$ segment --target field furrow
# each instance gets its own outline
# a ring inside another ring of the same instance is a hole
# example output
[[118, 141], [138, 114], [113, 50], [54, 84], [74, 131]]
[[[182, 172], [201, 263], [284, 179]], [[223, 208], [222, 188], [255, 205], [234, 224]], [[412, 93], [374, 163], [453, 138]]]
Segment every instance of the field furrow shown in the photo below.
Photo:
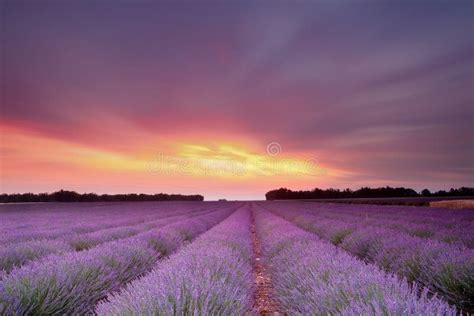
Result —
[[261, 242], [256, 228], [254, 207], [252, 207], [252, 221], [251, 225], [252, 239], [252, 243], [255, 262], [254, 268], [255, 274], [255, 290], [254, 305], [256, 310], [259, 315], [278, 315], [282, 314], [282, 308], [274, 296], [274, 291], [272, 283], [272, 279], [268, 270], [268, 268], [262, 259], [262, 251]]

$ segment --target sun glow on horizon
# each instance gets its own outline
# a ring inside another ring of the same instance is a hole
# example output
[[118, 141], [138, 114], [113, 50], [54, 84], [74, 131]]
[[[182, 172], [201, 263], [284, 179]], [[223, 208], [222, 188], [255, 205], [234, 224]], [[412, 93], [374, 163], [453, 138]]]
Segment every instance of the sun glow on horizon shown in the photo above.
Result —
[[224, 143], [212, 146], [200, 144], [177, 144], [178, 151], [171, 155], [160, 154], [154, 162], [152, 167], [154, 166], [158, 172], [182, 173], [200, 177], [221, 177], [229, 179], [244, 178], [249, 178], [263, 176], [296, 176], [300, 177], [309, 176], [314, 176], [324, 171], [316, 165], [314, 160], [289, 155], [273, 156], [266, 152], [262, 153], [258, 153], [250, 150], [241, 145]]
[[[193, 183], [197, 194], [200, 187], [195, 183], [206, 183], [210, 181], [228, 184], [251, 180], [253, 185], [263, 185], [274, 179], [283, 179], [298, 181], [306, 180], [310, 181], [329, 172], [308, 156], [279, 152], [270, 152], [263, 144], [260, 150], [242, 141], [210, 141], [206, 143], [187, 142], [185, 139], [179, 138], [164, 144], [161, 152], [159, 144], [144, 144], [142, 149], [132, 148], [128, 152], [101, 148], [96, 146], [58, 139], [19, 128], [0, 126], [3, 139], [1, 145], [2, 177], [7, 180], [20, 179], [24, 185], [37, 182], [57, 183], [60, 187], [74, 174], [74, 181], [89, 183], [93, 181], [97, 183], [111, 181], [122, 184], [138, 182], [163, 187], [173, 184], [180, 187], [179, 181]], [[99, 174], [102, 176], [90, 180], [91, 175]], [[9, 191], [13, 190], [2, 185], [2, 191]], [[173, 186], [168, 189], [173, 191]]]

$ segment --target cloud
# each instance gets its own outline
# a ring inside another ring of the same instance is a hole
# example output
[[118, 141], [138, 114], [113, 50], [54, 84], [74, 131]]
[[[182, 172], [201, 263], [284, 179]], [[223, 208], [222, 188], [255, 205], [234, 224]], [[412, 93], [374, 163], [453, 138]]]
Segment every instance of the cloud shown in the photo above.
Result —
[[[120, 4], [113, 7], [99, 3], [79, 3], [17, 4], [10, 2], [6, 5], [2, 81], [2, 126], [15, 127], [36, 136], [122, 156], [152, 154], [160, 150], [167, 151], [177, 144], [203, 144], [211, 147], [230, 142], [242, 145], [250, 152], [262, 154], [268, 142], [279, 141], [290, 155], [313, 157], [333, 171], [333, 178], [326, 176], [324, 182], [300, 180], [287, 176], [280, 181], [298, 186], [333, 185], [342, 187], [368, 179], [366, 184], [396, 181], [418, 184], [424, 181], [451, 186], [471, 183], [474, 140], [473, 120], [474, 44], [471, 2], [450, 3], [434, 1], [429, 4], [386, 3], [368, 4], [351, 2], [282, 4], [269, 8], [263, 4], [196, 5], [190, 4]], [[33, 182], [24, 182], [24, 188], [42, 186]], [[2, 158], [3, 163], [16, 157], [12, 154]]]

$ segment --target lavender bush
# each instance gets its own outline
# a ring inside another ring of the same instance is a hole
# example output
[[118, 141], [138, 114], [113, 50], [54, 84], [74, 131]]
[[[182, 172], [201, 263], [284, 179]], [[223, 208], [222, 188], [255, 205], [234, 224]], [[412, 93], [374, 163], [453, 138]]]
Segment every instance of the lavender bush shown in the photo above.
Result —
[[150, 202], [140, 203], [73, 203], [73, 205], [56, 203], [21, 205], [0, 205], [0, 243], [9, 244], [38, 239], [56, 239], [74, 235], [94, 232], [106, 229], [124, 226], [145, 224], [151, 221], [171, 216], [183, 215], [197, 211], [207, 211], [218, 208], [222, 203], [216, 202], [207, 202], [205, 206], [199, 202]]
[[54, 254], [59, 254], [71, 251], [78, 251], [91, 248], [109, 241], [117, 240], [133, 236], [145, 231], [165, 226], [173, 222], [207, 213], [213, 210], [205, 210], [190, 212], [186, 215], [171, 216], [171, 215], [139, 224], [111, 228], [99, 230], [89, 233], [67, 235], [62, 238], [28, 241], [10, 244], [0, 247], [0, 269], [8, 273], [14, 268], [22, 265], [30, 261], [35, 260]]
[[270, 268], [274, 290], [280, 303], [289, 315], [333, 315], [337, 314], [348, 315], [456, 315], [456, 310], [436, 297], [428, 297], [427, 290], [421, 290], [419, 296], [416, 288], [411, 288], [406, 281], [400, 280], [391, 274], [387, 274], [373, 265], [365, 263], [351, 256], [329, 243], [323, 241], [311, 234], [304, 231], [281, 218], [261, 210], [256, 213], [256, 219], [257, 231], [262, 243], [264, 261]]
[[109, 242], [86, 251], [69, 253], [59, 256], [51, 256], [14, 270], [0, 281], [0, 314], [82, 314], [89, 313], [97, 302], [106, 296], [109, 292], [117, 290], [128, 282], [148, 271], [155, 265], [156, 260], [163, 256], [162, 252], [171, 253], [181, 246], [189, 236], [194, 237], [208, 229], [229, 215], [234, 209], [229, 208], [220, 210], [195, 218], [176, 223], [161, 230], [146, 232], [133, 237], [118, 241]]
[[[8, 210], [0, 213], [0, 315], [92, 314], [107, 315], [170, 315], [253, 315], [254, 283], [251, 223], [248, 206], [233, 212], [243, 204], [219, 202], [202, 204], [203, 203], [122, 203], [108, 207], [89, 204], [73, 205], [69, 214], [64, 205], [38, 205], [8, 206]], [[424, 208], [318, 204], [294, 202], [250, 203], [254, 209], [258, 235], [261, 240], [263, 261], [273, 280], [273, 296], [289, 315], [455, 315], [457, 310], [446, 302], [453, 302], [464, 312], [472, 312], [473, 282], [473, 250], [468, 247], [469, 238], [461, 235], [471, 228], [473, 219], [470, 212], [445, 213]], [[43, 211], [34, 211], [42, 207], [49, 207]], [[269, 208], [272, 212], [263, 211], [262, 207]]]
[[320, 219], [341, 221], [347, 223], [355, 223], [369, 227], [375, 226], [393, 229], [406, 233], [412, 236], [433, 239], [452, 244], [458, 244], [470, 248], [474, 248], [474, 237], [471, 232], [474, 230], [474, 210], [464, 210], [461, 212], [455, 210], [443, 209], [432, 209], [425, 207], [358, 205], [335, 204], [325, 203], [292, 203], [292, 205], [283, 202], [272, 205], [278, 209], [280, 207], [289, 209], [293, 209], [297, 208], [299, 213], [312, 214]]
[[342, 248], [352, 254], [365, 261], [375, 263], [380, 267], [388, 271], [395, 273], [411, 282], [415, 282], [442, 296], [447, 300], [463, 310], [470, 311], [474, 310], [474, 303], [472, 299], [474, 295], [474, 250], [466, 248], [462, 245], [451, 245], [440, 241], [412, 236], [405, 232], [394, 229], [384, 228], [376, 222], [369, 226], [365, 223], [351, 222], [337, 219], [337, 215], [329, 219], [310, 213], [301, 212], [294, 208], [273, 208], [274, 212], [289, 220], [308, 231], [312, 232]]

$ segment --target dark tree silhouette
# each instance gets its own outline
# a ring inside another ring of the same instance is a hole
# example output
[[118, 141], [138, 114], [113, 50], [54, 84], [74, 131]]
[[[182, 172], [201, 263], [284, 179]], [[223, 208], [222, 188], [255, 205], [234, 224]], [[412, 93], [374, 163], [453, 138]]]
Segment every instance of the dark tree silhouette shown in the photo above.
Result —
[[94, 193], [88, 193], [80, 194], [74, 191], [61, 190], [50, 194], [46, 193], [34, 194], [35, 193], [0, 194], [0, 203], [36, 202], [108, 202], [131, 201], [203, 201], [204, 197], [201, 195], [191, 195], [169, 194], [160, 193], [151, 195], [147, 194], [116, 194], [112, 195], [106, 194], [98, 195]]
[[406, 198], [424, 196], [434, 197], [455, 196], [474, 196], [474, 188], [464, 187], [457, 189], [451, 188], [449, 192], [443, 191], [432, 193], [427, 189], [423, 190], [419, 195], [414, 189], [401, 187], [393, 188], [388, 186], [386, 187], [375, 188], [363, 187], [355, 191], [348, 189], [342, 190], [329, 188], [325, 190], [317, 188], [310, 191], [293, 191], [286, 188], [282, 188], [270, 191], [266, 193], [266, 199], [269, 200], [305, 199], [325, 199], [376, 198], [389, 198], [402, 197]]

